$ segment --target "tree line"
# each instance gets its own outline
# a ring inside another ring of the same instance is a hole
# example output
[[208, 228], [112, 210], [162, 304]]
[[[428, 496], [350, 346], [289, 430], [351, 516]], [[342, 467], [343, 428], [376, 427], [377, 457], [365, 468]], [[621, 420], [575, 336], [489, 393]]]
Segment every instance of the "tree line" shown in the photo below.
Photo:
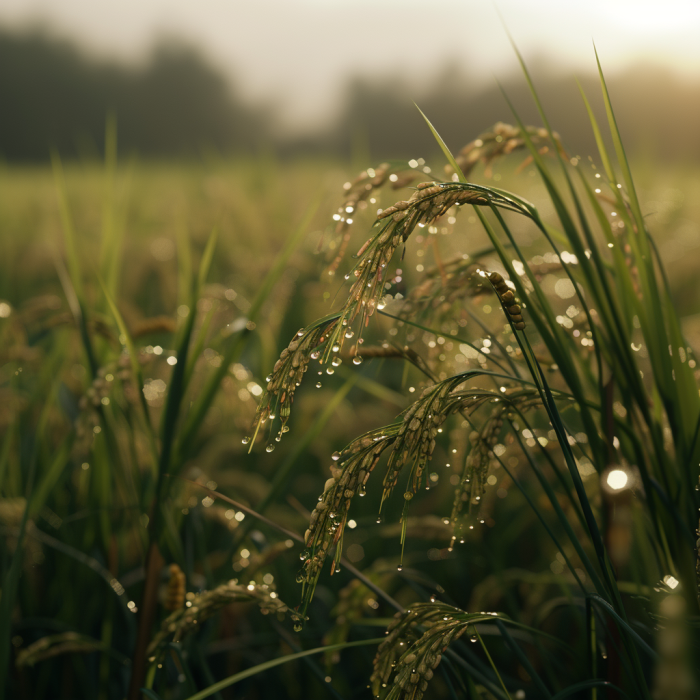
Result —
[[[501, 85], [474, 77], [456, 65], [448, 66], [427, 85], [418, 89], [399, 76], [388, 75], [379, 79], [348, 79], [339, 115], [317, 131], [302, 135], [286, 132], [276, 123], [272, 107], [252, 104], [194, 48], [172, 39], [159, 42], [145, 65], [134, 67], [88, 58], [72, 44], [38, 31], [19, 33], [0, 30], [0, 159], [12, 162], [44, 161], [55, 148], [65, 157], [90, 157], [102, 152], [106, 117], [111, 113], [117, 117], [120, 149], [147, 157], [198, 157], [209, 151], [223, 156], [250, 155], [271, 148], [281, 156], [316, 154], [347, 158], [354, 152], [372, 158], [417, 156], [432, 153], [435, 144], [413, 105], [414, 99], [428, 113], [450, 146], [457, 149], [498, 120], [513, 120], [500, 89], [505, 89], [526, 123], [541, 123], [521, 75], [507, 75]], [[700, 84], [654, 67], [641, 66], [611, 77], [609, 81], [621, 128], [631, 150], [660, 159], [696, 161], [700, 155]], [[576, 82], [569, 73], [556, 72], [541, 60], [531, 66], [552, 124], [561, 131], [569, 150], [585, 155], [596, 150]], [[598, 79], [591, 73], [578, 79], [600, 110]]]

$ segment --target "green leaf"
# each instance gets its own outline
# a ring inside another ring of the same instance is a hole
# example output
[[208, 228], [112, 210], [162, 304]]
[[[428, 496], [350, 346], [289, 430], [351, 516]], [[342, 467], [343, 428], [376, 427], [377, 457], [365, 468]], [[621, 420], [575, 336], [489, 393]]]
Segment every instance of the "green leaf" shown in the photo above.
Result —
[[426, 122], [436, 140], [450, 164], [459, 178], [461, 182], [466, 183], [467, 180], [462, 170], [449, 149], [435, 128], [427, 117], [418, 106], [415, 102], [414, 104]]
[[362, 646], [379, 645], [383, 640], [383, 638], [376, 638], [372, 639], [356, 641], [321, 647], [285, 656], [262, 663], [231, 676], [210, 686], [206, 689], [186, 698], [186, 700], [203, 700], [211, 695], [240, 681], [289, 662], [308, 656], [333, 651], [339, 651], [344, 649]]

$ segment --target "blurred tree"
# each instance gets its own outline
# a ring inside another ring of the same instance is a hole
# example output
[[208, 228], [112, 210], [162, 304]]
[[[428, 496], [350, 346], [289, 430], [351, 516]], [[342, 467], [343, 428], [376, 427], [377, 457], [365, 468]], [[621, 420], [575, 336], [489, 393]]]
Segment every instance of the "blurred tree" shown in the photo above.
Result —
[[0, 155], [9, 160], [45, 160], [53, 147], [68, 157], [89, 150], [97, 151], [102, 149], [106, 114], [111, 111], [117, 115], [121, 149], [149, 156], [192, 156], [204, 149], [227, 153], [256, 150], [269, 138], [270, 120], [268, 111], [245, 104], [218, 71], [209, 65], [196, 50], [175, 39], [165, 39], [158, 43], [145, 67], [134, 68], [88, 59], [70, 44], [38, 31], [18, 35], [0, 29], [0, 92], [3, 107], [0, 111]]

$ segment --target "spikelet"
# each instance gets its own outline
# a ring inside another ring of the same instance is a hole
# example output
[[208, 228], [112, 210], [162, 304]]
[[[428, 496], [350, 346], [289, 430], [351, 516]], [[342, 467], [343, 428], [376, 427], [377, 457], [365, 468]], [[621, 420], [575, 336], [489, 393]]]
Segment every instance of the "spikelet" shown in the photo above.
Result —
[[326, 482], [322, 496], [310, 516], [309, 526], [304, 535], [304, 540], [307, 550], [302, 553], [303, 567], [296, 580], [304, 585], [302, 595], [304, 612], [310, 601], [323, 565], [332, 548], [337, 547], [332, 572], [338, 567], [343, 543], [338, 546], [342, 538], [351, 502], [355, 494], [364, 495], [367, 481], [385, 450], [391, 446], [396, 438], [399, 423], [378, 430], [372, 431], [356, 439], [341, 452], [332, 456], [338, 466], [331, 467], [332, 476]]
[[[451, 643], [467, 632], [475, 633], [474, 624], [491, 621], [501, 615], [494, 613], [471, 614], [440, 602], [414, 604], [407, 611], [397, 613], [388, 628], [387, 635], [379, 646], [373, 663], [374, 669], [370, 680], [374, 696], [390, 700], [421, 700], [445, 652]], [[391, 687], [385, 690], [390, 683]]]
[[38, 662], [64, 654], [73, 653], [88, 653], [104, 650], [104, 645], [99, 641], [90, 637], [72, 631], [68, 631], [40, 638], [25, 648], [18, 652], [16, 662], [17, 668], [32, 667]]
[[424, 274], [424, 280], [410, 291], [401, 308], [400, 317], [405, 319], [430, 316], [441, 320], [448, 317], [452, 319], [456, 305], [461, 306], [465, 300], [484, 294], [493, 293], [492, 287], [478, 272], [481, 266], [476, 261], [469, 259], [465, 260], [461, 256], [438, 267], [429, 268]]
[[[273, 420], [279, 412], [281, 426], [277, 437], [281, 438], [290, 415], [294, 394], [308, 368], [311, 359], [317, 359], [321, 353], [316, 348], [327, 339], [328, 334], [338, 320], [329, 321], [321, 321], [297, 332], [287, 347], [282, 352], [271, 373], [267, 378], [266, 388], [256, 412], [254, 423], [256, 435], [262, 425], [269, 420]], [[244, 444], [253, 443], [255, 438], [251, 441], [249, 437], [244, 439]]]
[[[263, 614], [276, 613], [282, 617], [289, 609], [279, 598], [276, 592], [267, 585], [252, 583], [246, 585], [240, 584], [235, 579], [212, 590], [193, 595], [188, 594], [187, 606], [172, 612], [162, 623], [160, 629], [153, 638], [146, 652], [147, 657], [153, 661], [163, 653], [166, 645], [171, 639], [178, 641], [199, 627], [203, 621], [209, 618], [224, 607], [234, 602], [257, 601]], [[292, 616], [296, 619], [300, 617], [296, 613]]]
[[[513, 420], [515, 411], [525, 413], [541, 405], [540, 395], [535, 388], [515, 388], [499, 394], [492, 392], [483, 392], [481, 398], [485, 402], [494, 403], [495, 407], [488, 419], [483, 422], [478, 430], [472, 430], [469, 436], [470, 449], [465, 460], [464, 469], [459, 483], [456, 488], [450, 520], [454, 528], [451, 547], [467, 526], [472, 529], [470, 523], [478, 514], [479, 508], [486, 489], [486, 480], [491, 467], [497, 464], [493, 453], [493, 449], [499, 438], [505, 419]], [[467, 508], [467, 522], [459, 520], [466, 506]], [[476, 406], [477, 396], [474, 400]]]
[[185, 600], [186, 578], [184, 573], [176, 563], [172, 563], [169, 568], [170, 575], [163, 602], [163, 606], [166, 610], [173, 611], [178, 610], [184, 606]]
[[[501, 122], [497, 122], [490, 130], [485, 132], [462, 148], [455, 158], [466, 178], [478, 163], [482, 163], [486, 169], [486, 175], [490, 175], [489, 169], [493, 161], [499, 157], [508, 155], [525, 147], [525, 142], [521, 129], [512, 125]], [[551, 145], [548, 133], [546, 129], [528, 126], [526, 130], [532, 142], [542, 154], [546, 153]], [[555, 147], [565, 156], [558, 134], [554, 133]], [[455, 170], [448, 164], [445, 168], [446, 175], [451, 176]]]
[[523, 319], [522, 312], [522, 308], [516, 299], [514, 293], [500, 274], [496, 272], [489, 272], [487, 276], [499, 297], [501, 303], [505, 306], [511, 323], [516, 330], [524, 330], [526, 326]]
[[395, 190], [406, 186], [415, 180], [417, 173], [411, 169], [407, 171], [404, 165], [394, 165], [385, 162], [374, 169], [370, 168], [362, 172], [350, 183], [346, 183], [345, 198], [338, 211], [338, 221], [335, 228], [336, 235], [342, 235], [337, 254], [329, 267], [329, 274], [335, 273], [346, 252], [351, 236], [351, 225], [347, 222], [358, 208], [365, 208], [367, 199], [387, 182], [391, 182], [391, 187]]

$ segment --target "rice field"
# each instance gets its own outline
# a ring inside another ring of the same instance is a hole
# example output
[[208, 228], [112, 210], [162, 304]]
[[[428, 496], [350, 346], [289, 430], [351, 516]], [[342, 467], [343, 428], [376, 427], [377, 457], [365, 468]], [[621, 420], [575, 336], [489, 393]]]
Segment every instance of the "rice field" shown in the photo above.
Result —
[[3, 527], [0, 682], [16, 698], [379, 698], [697, 698], [698, 596], [696, 537], [698, 518], [700, 296], [695, 285], [700, 241], [697, 168], [626, 161], [612, 122], [612, 147], [590, 155], [566, 153], [566, 133], [499, 124], [456, 153], [413, 154], [389, 163], [364, 164], [360, 176], [346, 164], [320, 160], [278, 162], [271, 156], [237, 162], [149, 163], [117, 156], [117, 135], [109, 131], [104, 162], [64, 163], [56, 155], [51, 167], [0, 167], [0, 326], [2, 365], [0, 416], [0, 523]]

